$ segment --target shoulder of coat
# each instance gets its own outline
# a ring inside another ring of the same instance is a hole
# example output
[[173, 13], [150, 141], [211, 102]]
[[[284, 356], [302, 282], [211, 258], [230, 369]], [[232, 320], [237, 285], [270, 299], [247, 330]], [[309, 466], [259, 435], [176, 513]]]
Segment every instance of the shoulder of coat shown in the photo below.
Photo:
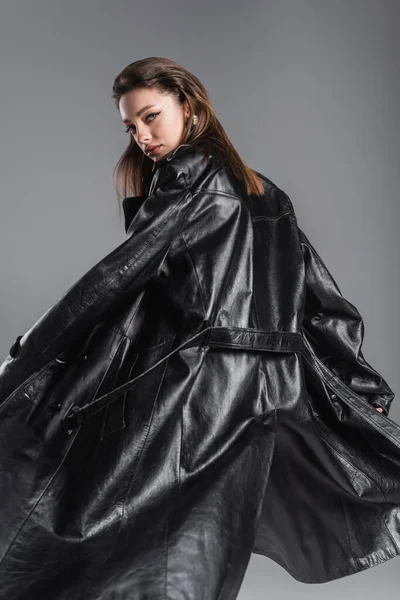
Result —
[[275, 218], [287, 213], [294, 213], [293, 205], [288, 195], [273, 181], [261, 173], [253, 169], [254, 173], [261, 179], [264, 189], [264, 194], [260, 196], [246, 194], [242, 183], [235, 178], [230, 166], [221, 161], [218, 155], [212, 147], [203, 144], [197, 147], [190, 145], [182, 145], [169, 157], [162, 160], [162, 167], [153, 179], [153, 184], [160, 184], [166, 179], [175, 180], [175, 184], [187, 189], [193, 195], [201, 193], [219, 194], [238, 198], [246, 204], [251, 214], [255, 217]]
[[259, 206], [261, 211], [264, 211], [266, 216], [272, 218], [276, 218], [287, 214], [295, 215], [293, 205], [291, 200], [287, 193], [282, 189], [272, 180], [261, 173], [253, 169], [254, 173], [261, 179], [264, 188], [264, 192], [263, 196], [251, 196], [254, 204]]

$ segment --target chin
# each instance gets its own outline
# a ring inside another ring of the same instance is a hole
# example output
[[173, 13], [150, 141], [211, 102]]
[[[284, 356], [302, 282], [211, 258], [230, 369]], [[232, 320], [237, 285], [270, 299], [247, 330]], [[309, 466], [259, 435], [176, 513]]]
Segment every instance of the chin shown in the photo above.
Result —
[[156, 162], [168, 154], [168, 150], [167, 153], [164, 149], [164, 151], [160, 151], [154, 158], [155, 162]]

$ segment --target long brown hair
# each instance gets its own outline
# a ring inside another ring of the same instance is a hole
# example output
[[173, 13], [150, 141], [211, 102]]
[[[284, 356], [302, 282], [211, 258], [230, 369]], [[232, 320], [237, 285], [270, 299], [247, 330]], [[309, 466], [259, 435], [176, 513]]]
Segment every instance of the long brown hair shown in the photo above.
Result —
[[[190, 111], [190, 117], [185, 127], [180, 144], [198, 144], [204, 142], [211, 144], [216, 151], [230, 166], [235, 177], [243, 182], [248, 194], [263, 195], [264, 189], [261, 180], [251, 168], [246, 165], [235, 149], [216, 116], [205, 88], [196, 76], [179, 64], [169, 59], [161, 57], [149, 57], [129, 64], [118, 74], [114, 81], [112, 97], [118, 110], [121, 96], [135, 89], [154, 86], [159, 92], [172, 94], [181, 105], [187, 100]], [[117, 199], [129, 196], [136, 196], [145, 194], [145, 182], [151, 173], [154, 164], [151, 158], [147, 157], [136, 143], [131, 135], [130, 142], [117, 163], [114, 170]], [[193, 126], [193, 115], [197, 115], [199, 121]]]

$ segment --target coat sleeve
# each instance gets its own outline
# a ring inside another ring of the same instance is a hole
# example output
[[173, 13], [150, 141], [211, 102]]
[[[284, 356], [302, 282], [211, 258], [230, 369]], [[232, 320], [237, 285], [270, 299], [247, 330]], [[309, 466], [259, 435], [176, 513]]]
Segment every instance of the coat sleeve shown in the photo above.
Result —
[[392, 401], [395, 395], [381, 375], [365, 360], [362, 350], [362, 346], [364, 335], [364, 322], [357, 308], [343, 296], [336, 282], [318, 253], [302, 230], [298, 227], [304, 260], [306, 293], [304, 316], [302, 325], [303, 330], [319, 359], [354, 392], [368, 401], [371, 405], [382, 407], [387, 416]]
[[32, 326], [19, 340], [18, 352], [13, 357], [9, 355], [0, 366], [0, 402], [18, 385], [48, 362], [68, 349], [70, 345], [84, 338], [98, 322], [102, 320], [109, 310], [140, 291], [157, 273], [170, 248], [171, 243], [179, 236], [191, 198], [191, 194], [186, 185], [184, 173], [179, 167], [179, 161], [169, 162], [156, 172], [157, 179], [152, 191], [138, 211], [131, 226], [128, 239], [117, 247], [91, 268], [64, 293]]

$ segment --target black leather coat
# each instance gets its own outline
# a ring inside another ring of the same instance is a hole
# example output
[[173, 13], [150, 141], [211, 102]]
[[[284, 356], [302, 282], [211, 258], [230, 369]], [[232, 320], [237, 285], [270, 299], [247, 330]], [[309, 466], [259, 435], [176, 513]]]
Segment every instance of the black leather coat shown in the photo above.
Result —
[[[237, 596], [252, 552], [272, 558], [300, 582], [319, 583], [346, 576], [382, 563], [400, 553], [400, 428], [388, 415], [394, 393], [362, 355], [363, 321], [357, 309], [344, 298], [320, 256], [298, 225], [290, 198], [263, 175], [264, 196], [246, 195], [240, 182], [213, 151], [208, 158], [203, 146], [182, 145], [156, 164], [147, 196], [123, 199], [127, 239], [82, 276], [13, 346], [0, 368], [0, 599], [105, 600], [116, 599], [231, 600]], [[385, 415], [375, 411], [374, 403], [385, 407]]]

